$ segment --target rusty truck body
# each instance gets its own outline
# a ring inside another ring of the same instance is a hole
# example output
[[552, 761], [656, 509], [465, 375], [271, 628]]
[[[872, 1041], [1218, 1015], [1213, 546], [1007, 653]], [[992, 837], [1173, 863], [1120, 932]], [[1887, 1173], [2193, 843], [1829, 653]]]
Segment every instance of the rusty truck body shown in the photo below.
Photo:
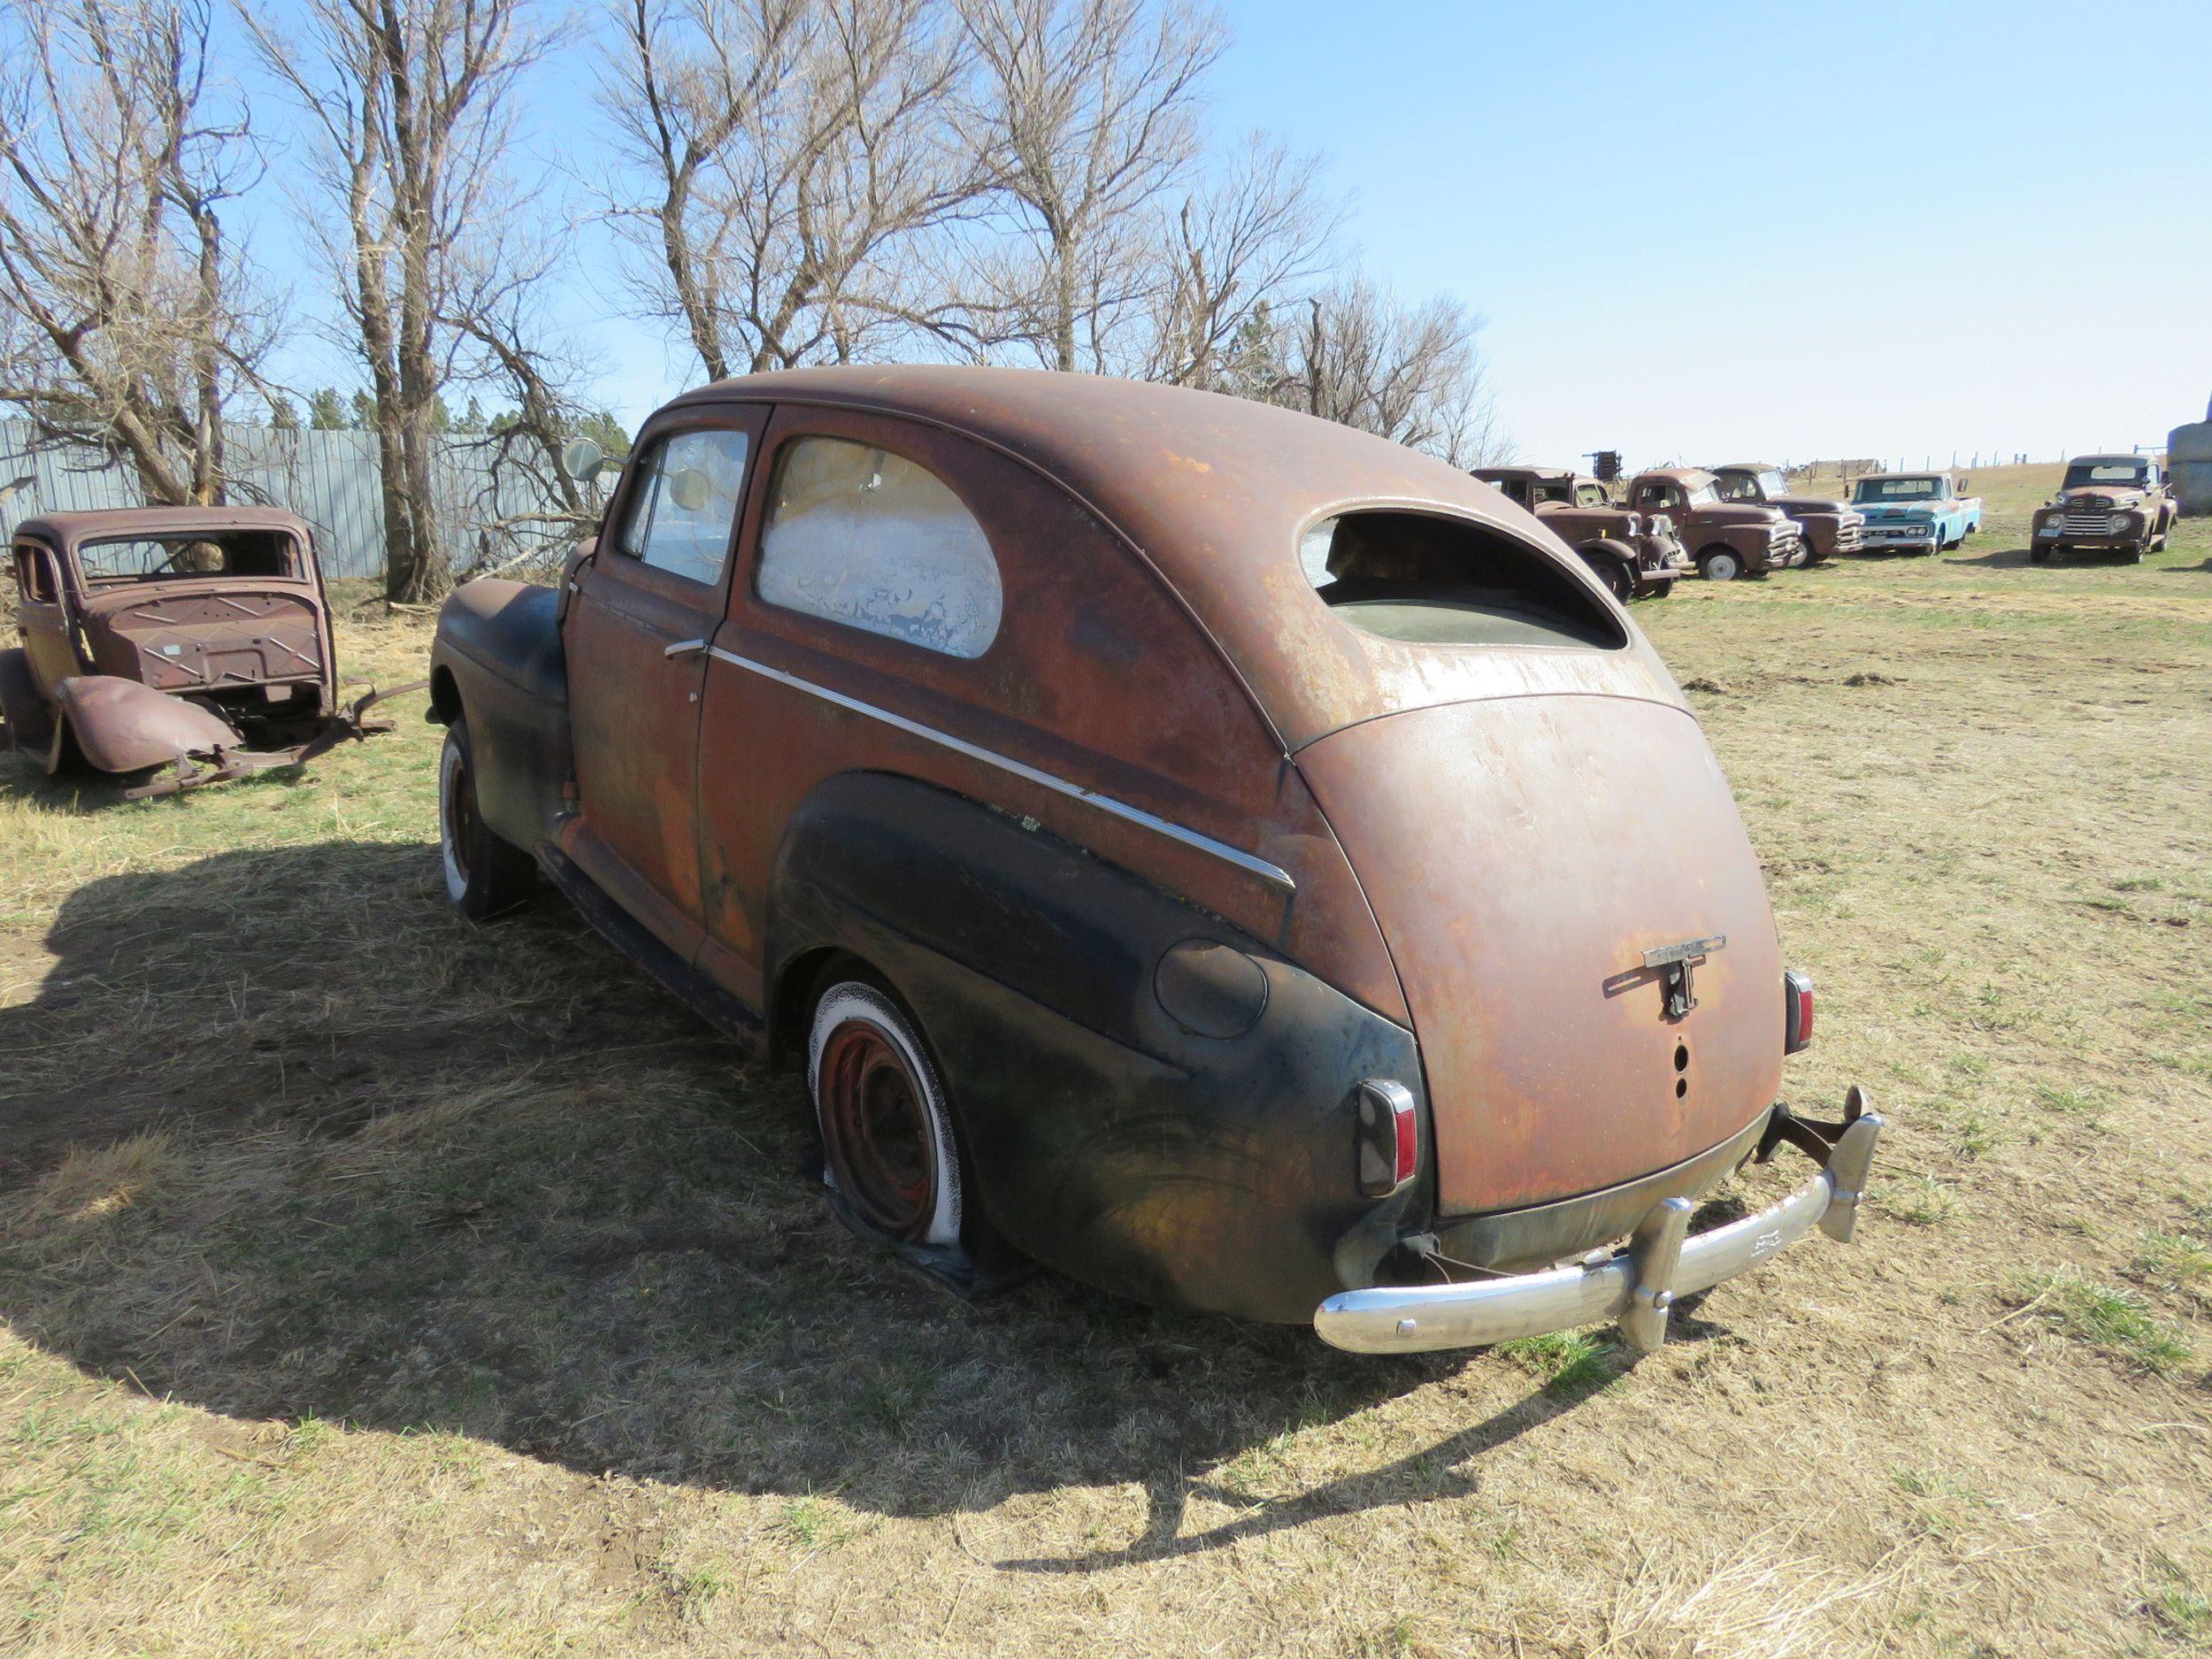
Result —
[[1865, 515], [1843, 503], [1828, 498], [1792, 493], [1780, 469], [1765, 463], [1734, 463], [1711, 467], [1722, 501], [1771, 506], [1782, 511], [1800, 527], [1808, 565], [1816, 565], [1842, 555], [1861, 551], [1864, 536]]
[[1700, 575], [1712, 581], [1758, 578], [1803, 562], [1806, 546], [1797, 525], [1778, 507], [1723, 501], [1716, 476], [1699, 468], [1663, 468], [1642, 472], [1631, 480], [1624, 493], [1628, 507], [1641, 513], [1666, 516], [1674, 526]]
[[2156, 457], [2127, 454], [2081, 456], [2069, 460], [2059, 491], [2032, 514], [2029, 548], [2031, 563], [2047, 563], [2054, 554], [2091, 552], [2116, 556], [2133, 563], [2164, 547], [2180, 510]]
[[1668, 595], [1677, 580], [1694, 572], [1665, 515], [1647, 518], [1614, 504], [1603, 481], [1564, 469], [1518, 465], [1476, 468], [1471, 474], [1537, 517], [1579, 553], [1617, 599]]
[[[1671, 1299], [1741, 1273], [1815, 1227], [1847, 1237], [1880, 1125], [1853, 1090], [1840, 1120], [1817, 1125], [1778, 1103], [1785, 1055], [1810, 1033], [1810, 984], [1786, 972], [1756, 859], [1710, 748], [1666, 667], [1583, 561], [1541, 521], [1445, 463], [1313, 418], [1212, 394], [1075, 375], [942, 367], [846, 367], [742, 377], [679, 397], [644, 423], [596, 537], [578, 549], [557, 590], [492, 580], [462, 586], [443, 606], [433, 653], [432, 718], [448, 726], [438, 793], [447, 890], [472, 918], [522, 901], [542, 873], [598, 927], [726, 1033], [803, 1071], [820, 1140], [826, 1202], [851, 1228], [956, 1285], [1025, 1260], [1158, 1304], [1311, 1325], [1331, 1343], [1364, 1352], [1450, 1348], [1617, 1317], [1640, 1346], [1662, 1340]], [[1734, 1168], [1790, 1146], [1812, 1159], [1808, 1177], [1770, 1209], [1693, 1234], [1694, 1202]]]
[[125, 793], [135, 796], [173, 792], [273, 765], [299, 764], [340, 741], [386, 728], [364, 718], [376, 694], [342, 706], [326, 595], [309, 526], [291, 513], [270, 507], [148, 507], [42, 515], [17, 525], [10, 548], [20, 646], [0, 653], [0, 710], [11, 745], [39, 760], [50, 774], [79, 766], [120, 775], [172, 770]]

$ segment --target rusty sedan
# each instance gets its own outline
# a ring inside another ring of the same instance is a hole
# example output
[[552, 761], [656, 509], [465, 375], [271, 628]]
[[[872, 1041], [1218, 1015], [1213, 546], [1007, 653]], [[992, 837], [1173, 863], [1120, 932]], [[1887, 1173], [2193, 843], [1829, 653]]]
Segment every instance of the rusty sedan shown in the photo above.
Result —
[[[1639, 1348], [1663, 1340], [1672, 1300], [1747, 1270], [1814, 1228], [1848, 1238], [1881, 1123], [1855, 1090], [1829, 1123], [1778, 1103], [1784, 1056], [1811, 1036], [1811, 983], [1786, 971], [1757, 862], [1713, 753], [1661, 659], [1580, 558], [1536, 518], [1444, 463], [1317, 419], [1207, 393], [1020, 371], [908, 367], [804, 370], [733, 380], [681, 396], [646, 421], [595, 539], [576, 549], [558, 589], [478, 580], [445, 603], [433, 654], [432, 718], [448, 727], [438, 787], [444, 879], [457, 908], [481, 919], [527, 898], [541, 872], [597, 927], [726, 1033], [803, 1071], [819, 1135], [826, 1202], [849, 1226], [959, 1288], [984, 1289], [1027, 1262], [1159, 1304], [1311, 1325], [1329, 1342], [1361, 1352], [1455, 1348], [1617, 1317]], [[1732, 1170], [1789, 1147], [1811, 1160], [1807, 1179], [1770, 1210], [1692, 1233], [1694, 1203]]]

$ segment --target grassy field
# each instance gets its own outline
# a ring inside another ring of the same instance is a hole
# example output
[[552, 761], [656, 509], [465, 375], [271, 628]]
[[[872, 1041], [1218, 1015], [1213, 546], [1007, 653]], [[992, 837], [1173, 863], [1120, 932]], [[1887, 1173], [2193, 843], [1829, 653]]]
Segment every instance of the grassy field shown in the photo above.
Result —
[[[1640, 606], [1717, 744], [1766, 864], [1789, 959], [1822, 980], [1820, 1041], [1789, 1070], [1794, 1095], [1824, 1109], [1861, 1079], [1895, 1124], [1858, 1246], [1808, 1245], [1704, 1300], [1661, 1354], [1632, 1367], [1602, 1334], [1390, 1363], [1333, 1353], [1306, 1333], [1155, 1314], [1042, 1276], [979, 1308], [952, 1302], [841, 1233], [808, 1181], [805, 1105], [795, 1079], [757, 1074], [555, 905], [474, 932], [445, 910], [432, 850], [434, 730], [416, 724], [289, 777], [140, 806], [0, 766], [0, 1650], [40, 1655], [1200, 1654], [1232, 1655], [2203, 1654], [2212, 1639], [2212, 521], [2142, 566], [2025, 565], [2024, 516], [2055, 472], [1981, 472], [1993, 522], [1957, 556], [1858, 561]], [[362, 614], [344, 630], [349, 668], [391, 680], [415, 672], [425, 631]]]

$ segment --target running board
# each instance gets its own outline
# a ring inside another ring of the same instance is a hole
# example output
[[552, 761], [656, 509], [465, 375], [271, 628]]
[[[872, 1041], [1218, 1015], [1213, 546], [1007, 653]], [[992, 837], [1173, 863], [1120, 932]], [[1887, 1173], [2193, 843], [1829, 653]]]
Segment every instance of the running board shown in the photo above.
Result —
[[553, 842], [542, 840], [533, 851], [549, 879], [595, 933], [679, 999], [722, 1035], [739, 1045], [755, 1059], [764, 1051], [765, 1029], [762, 1017], [670, 948], [625, 910]]

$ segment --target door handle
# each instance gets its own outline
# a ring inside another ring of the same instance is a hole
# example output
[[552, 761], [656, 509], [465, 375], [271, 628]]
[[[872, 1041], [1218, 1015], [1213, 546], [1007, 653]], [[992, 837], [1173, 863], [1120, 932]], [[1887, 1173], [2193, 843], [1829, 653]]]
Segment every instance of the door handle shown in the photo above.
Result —
[[705, 651], [710, 644], [705, 638], [678, 641], [664, 648], [664, 657], [670, 659]]

